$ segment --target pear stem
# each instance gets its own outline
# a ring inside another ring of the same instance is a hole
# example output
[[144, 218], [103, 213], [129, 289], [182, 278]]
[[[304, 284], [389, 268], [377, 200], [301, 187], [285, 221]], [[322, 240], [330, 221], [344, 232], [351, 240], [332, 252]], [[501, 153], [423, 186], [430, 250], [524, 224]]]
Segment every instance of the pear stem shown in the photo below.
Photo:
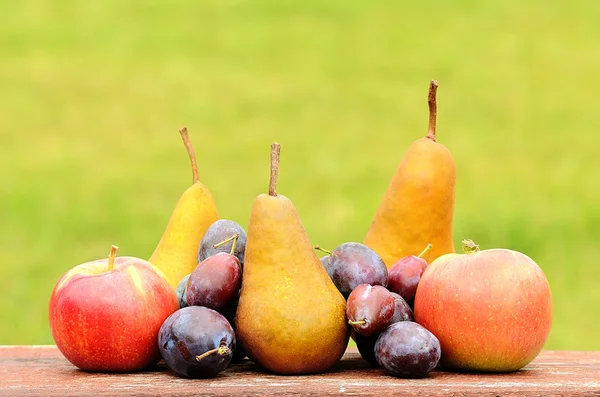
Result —
[[332, 253], [332, 252], [323, 248], [318, 245], [316, 245], [315, 244], [314, 249], [317, 250], [321, 251], [329, 255]]
[[108, 260], [108, 267], [107, 271], [111, 272], [114, 268], [114, 263], [116, 255], [116, 253], [118, 249], [118, 247], [114, 245], [112, 245], [109, 253]]
[[432, 248], [432, 244], [430, 242], [426, 247], [418, 256], [420, 258], [424, 257], [422, 256], [424, 255]]
[[271, 146], [271, 163], [270, 170], [269, 193], [270, 196], [277, 196], [276, 189], [276, 185], [277, 181], [279, 164], [280, 158], [280, 145], [274, 141]]
[[365, 320], [356, 321], [348, 320], [348, 324], [353, 325], [363, 325], [367, 324], [367, 321]]
[[436, 80], [431, 80], [430, 83], [428, 95], [429, 117], [429, 125], [428, 132], [425, 138], [428, 138], [435, 142], [437, 112], [436, 95], [437, 89], [440, 83]]
[[216, 348], [208, 351], [200, 355], [196, 356], [196, 361], [200, 361], [204, 358], [215, 353], [217, 353], [220, 355], [227, 355], [231, 353], [231, 351], [226, 345], [222, 345], [218, 348]]
[[466, 254], [480, 251], [479, 245], [475, 244], [472, 240], [468, 239], [464, 239], [463, 241], [462, 239], [462, 246], [463, 250]]
[[192, 168], [193, 176], [193, 183], [199, 182], [199, 178], [197, 164], [195, 155], [193, 147], [186, 127], [179, 128], [180, 133], [189, 156]]

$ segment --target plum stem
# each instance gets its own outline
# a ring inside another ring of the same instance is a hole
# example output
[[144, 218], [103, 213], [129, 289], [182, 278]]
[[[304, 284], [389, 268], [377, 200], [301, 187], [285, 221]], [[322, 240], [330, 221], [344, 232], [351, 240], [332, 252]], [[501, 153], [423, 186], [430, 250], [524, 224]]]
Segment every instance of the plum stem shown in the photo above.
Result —
[[217, 353], [220, 355], [227, 355], [231, 353], [231, 351], [226, 345], [222, 345], [217, 348], [213, 349], [212, 349], [200, 355], [196, 356], [196, 361], [200, 361], [204, 358], [215, 353]]
[[108, 271], [112, 271], [114, 268], [114, 263], [116, 255], [117, 249], [118, 251], [118, 247], [114, 245], [112, 245], [109, 253], [108, 260]]
[[270, 172], [269, 189], [268, 194], [271, 196], [277, 196], [276, 189], [277, 180], [280, 157], [280, 144], [275, 142], [271, 146], [271, 161]]
[[367, 324], [366, 318], [362, 320], [356, 321], [348, 320], [348, 324], [353, 325], [363, 325]]
[[213, 248], [217, 248], [231, 241], [233, 241], [232, 247], [231, 250], [231, 256], [232, 254], [233, 256], [236, 245], [238, 239], [240, 235], [238, 234], [240, 233], [237, 233], [233, 235], [233, 236], [226, 239], [218, 243], [217, 243], [212, 246]]
[[199, 182], [199, 178], [197, 164], [195, 155], [193, 147], [186, 127], [179, 128], [180, 133], [189, 156], [192, 168], [193, 176], [193, 183]]
[[230, 254], [231, 255], [233, 256], [235, 252], [236, 245], [239, 238], [239, 233], [236, 233], [233, 240], [231, 249]]
[[420, 258], [424, 257], [422, 256], [424, 255], [432, 248], [432, 244], [430, 242], [426, 247], [418, 256]]
[[437, 112], [436, 95], [437, 89], [440, 83], [436, 80], [431, 80], [430, 83], [428, 95], [429, 119], [429, 123], [428, 132], [425, 138], [428, 138], [435, 142]]
[[314, 249], [317, 250], [321, 251], [329, 255], [332, 253], [332, 252], [323, 248], [318, 245], [316, 245], [315, 244]]
[[480, 251], [479, 245], [475, 244], [472, 240], [468, 239], [464, 239], [463, 241], [462, 239], [462, 247], [464, 252], [467, 253], [472, 253]]

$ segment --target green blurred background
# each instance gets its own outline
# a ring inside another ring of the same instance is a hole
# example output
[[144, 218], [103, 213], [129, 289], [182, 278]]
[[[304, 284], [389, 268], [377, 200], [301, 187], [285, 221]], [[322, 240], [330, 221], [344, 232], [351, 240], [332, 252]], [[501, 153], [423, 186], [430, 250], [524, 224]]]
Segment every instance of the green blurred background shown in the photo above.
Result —
[[344, 241], [362, 241], [381, 196], [408, 146], [427, 132], [427, 86], [430, 78], [438, 78], [438, 141], [449, 147], [457, 163], [457, 196], [455, 214], [455, 243], [468, 236], [485, 248], [502, 247], [519, 250], [531, 256], [544, 270], [553, 289], [554, 322], [547, 349], [600, 349], [598, 238], [600, 231], [600, 154], [599, 75], [600, 1], [568, 1], [466, 0], [449, 2], [341, 1], [59, 1], [24, 0], [0, 4], [0, 320], [0, 344], [51, 344], [46, 308], [52, 287], [64, 272], [79, 263], [106, 256], [111, 244], [118, 244], [122, 255], [149, 257], [162, 233], [177, 199], [191, 181], [191, 170], [177, 128], [187, 124], [196, 149], [202, 181], [211, 189], [222, 217], [232, 219], [246, 227], [253, 198], [267, 189], [270, 142], [277, 141], [283, 146], [278, 190], [294, 201], [313, 243], [331, 248]]

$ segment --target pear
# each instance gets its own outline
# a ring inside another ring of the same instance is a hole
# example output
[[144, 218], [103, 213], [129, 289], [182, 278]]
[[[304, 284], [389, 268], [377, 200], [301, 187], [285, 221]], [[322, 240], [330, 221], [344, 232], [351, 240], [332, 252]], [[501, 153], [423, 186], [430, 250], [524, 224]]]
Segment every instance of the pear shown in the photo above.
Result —
[[175, 289], [182, 278], [191, 273], [197, 265], [197, 253], [201, 240], [209, 226], [219, 218], [218, 212], [212, 194], [199, 180], [196, 159], [187, 128], [180, 128], [180, 133], [190, 158], [193, 174], [193, 183], [182, 195], [177, 203], [162, 237], [151, 257], [148, 261], [163, 272], [169, 284]]
[[350, 333], [345, 314], [346, 302], [329, 277], [312, 246], [294, 205], [287, 197], [276, 193], [280, 144], [274, 143], [271, 150], [271, 175], [268, 194], [260, 194], [254, 201], [248, 228], [241, 292], [236, 318], [237, 336], [249, 358], [268, 371], [279, 374], [297, 374], [326, 372], [340, 360], [347, 346]]
[[437, 113], [436, 94], [439, 83], [435, 80], [431, 80], [429, 88], [428, 102], [429, 108], [429, 129], [426, 136], [415, 141], [409, 148], [393, 177], [375, 214], [363, 243], [379, 254], [389, 269], [400, 259], [406, 256], [418, 255], [429, 242], [433, 248], [424, 255], [423, 259], [429, 263], [443, 254], [455, 252], [452, 237], [452, 228], [455, 194], [455, 185], [456, 177], [454, 160], [449, 150], [444, 146], [436, 141], [436, 123]]

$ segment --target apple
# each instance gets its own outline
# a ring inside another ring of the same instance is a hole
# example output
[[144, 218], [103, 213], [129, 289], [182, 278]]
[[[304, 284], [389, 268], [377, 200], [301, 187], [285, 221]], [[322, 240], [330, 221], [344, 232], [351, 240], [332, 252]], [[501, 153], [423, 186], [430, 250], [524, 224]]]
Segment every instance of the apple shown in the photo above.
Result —
[[441, 362], [444, 367], [465, 370], [493, 372], [508, 372], [518, 370], [532, 361], [542, 349], [550, 331], [552, 320], [552, 302], [549, 284], [541, 268], [525, 254], [507, 249], [495, 249], [481, 250], [470, 240], [463, 240], [465, 254], [456, 253], [443, 255], [432, 262], [424, 272], [417, 288], [414, 306], [415, 320], [430, 331], [439, 339], [442, 350]]
[[112, 372], [131, 372], [150, 368], [161, 359], [158, 343], [158, 332], [165, 319], [180, 307], [175, 291], [155, 267], [141, 259], [133, 257], [115, 257], [117, 247], [113, 246], [108, 259], [101, 259], [76, 266], [64, 274], [57, 283], [52, 293], [49, 304], [49, 319], [52, 335], [59, 350], [74, 366], [87, 371]]

